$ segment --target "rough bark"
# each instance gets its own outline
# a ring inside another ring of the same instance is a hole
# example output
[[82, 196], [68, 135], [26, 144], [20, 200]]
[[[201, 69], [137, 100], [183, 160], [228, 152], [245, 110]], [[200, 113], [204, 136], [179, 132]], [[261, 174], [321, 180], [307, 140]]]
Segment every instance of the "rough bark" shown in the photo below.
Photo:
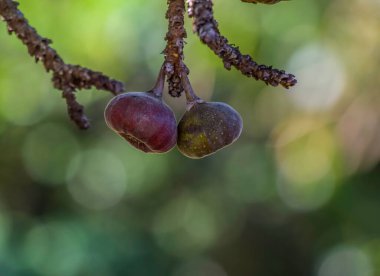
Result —
[[16, 35], [28, 49], [29, 54], [35, 58], [36, 62], [41, 61], [47, 72], [51, 71], [53, 75], [52, 80], [54, 87], [62, 91], [62, 95], [66, 100], [68, 107], [68, 112], [70, 117], [80, 128], [85, 129], [89, 127], [89, 122], [84, 113], [83, 106], [77, 102], [74, 94], [77, 89], [88, 89], [94, 87], [101, 90], [105, 90], [114, 94], [118, 94], [125, 90], [122, 82], [110, 78], [102, 73], [93, 71], [87, 68], [76, 65], [66, 64], [54, 49], [49, 45], [53, 42], [49, 39], [41, 37], [19, 10], [17, 2], [10, 0], [0, 0], [0, 15], [7, 24], [9, 34], [15, 33]]
[[184, 39], [187, 35], [184, 26], [185, 3], [184, 0], [168, 0], [168, 9], [165, 17], [169, 20], [168, 31], [165, 38], [167, 45], [164, 51], [166, 64], [165, 65], [165, 70], [169, 87], [169, 93], [174, 97], [179, 97], [183, 91], [183, 88], [181, 82], [181, 73], [184, 69], [188, 74], [188, 70], [183, 63], [184, 56], [183, 52], [184, 44]]
[[260, 65], [255, 62], [250, 55], [244, 55], [240, 52], [239, 48], [229, 44], [228, 40], [220, 33], [217, 22], [213, 16], [213, 4], [211, 0], [187, 0], [189, 8], [188, 10], [189, 16], [193, 18], [193, 31], [198, 34], [202, 42], [208, 46], [212, 51], [222, 59], [225, 68], [229, 70], [233, 66], [240, 71], [246, 76], [255, 78], [257, 80], [261, 80], [270, 85], [275, 86], [281, 85], [286, 88], [293, 86], [297, 83], [294, 75], [286, 73], [284, 70], [275, 69], [270, 66]]

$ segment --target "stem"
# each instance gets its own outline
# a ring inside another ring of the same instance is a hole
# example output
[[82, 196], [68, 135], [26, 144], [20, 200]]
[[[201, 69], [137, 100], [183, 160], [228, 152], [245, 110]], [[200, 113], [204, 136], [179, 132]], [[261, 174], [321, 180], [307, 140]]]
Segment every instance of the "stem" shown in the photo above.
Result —
[[181, 76], [181, 82], [184, 89], [187, 101], [187, 107], [188, 111], [194, 104], [204, 102], [203, 100], [196, 95], [192, 87], [187, 74], [186, 72], [182, 71]]
[[168, 0], [168, 9], [166, 15], [167, 20], [168, 18], [168, 31], [165, 38], [167, 44], [164, 52], [166, 64], [166, 73], [168, 84], [169, 94], [174, 97], [179, 97], [184, 90], [181, 83], [181, 74], [184, 69], [188, 74], [188, 69], [181, 64], [184, 59], [183, 51], [184, 45], [184, 39], [187, 35], [184, 26], [185, 0]]
[[149, 92], [153, 93], [156, 97], [161, 98], [163, 93], [165, 80], [165, 62], [161, 67], [161, 68], [158, 75], [156, 82], [154, 86]]

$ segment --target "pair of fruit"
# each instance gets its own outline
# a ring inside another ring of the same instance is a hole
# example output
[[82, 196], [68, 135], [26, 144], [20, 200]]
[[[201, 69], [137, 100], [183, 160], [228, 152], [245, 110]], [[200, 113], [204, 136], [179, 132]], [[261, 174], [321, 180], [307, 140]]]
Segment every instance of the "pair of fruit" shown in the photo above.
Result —
[[173, 112], [168, 105], [162, 101], [162, 96], [165, 78], [164, 68], [162, 68], [155, 86], [152, 90], [145, 92], [131, 92], [118, 95], [110, 101], [105, 110], [105, 119], [108, 126], [135, 147], [147, 153], [163, 153], [168, 151], [173, 148], [176, 144], [181, 153], [190, 158], [201, 158], [211, 154], [231, 144], [238, 139], [242, 130], [242, 120], [239, 114], [231, 107], [225, 103], [213, 102], [205, 102], [197, 97], [193, 91], [186, 74], [183, 74], [182, 81], [186, 94], [188, 103], [187, 110], [177, 126], [176, 120]]

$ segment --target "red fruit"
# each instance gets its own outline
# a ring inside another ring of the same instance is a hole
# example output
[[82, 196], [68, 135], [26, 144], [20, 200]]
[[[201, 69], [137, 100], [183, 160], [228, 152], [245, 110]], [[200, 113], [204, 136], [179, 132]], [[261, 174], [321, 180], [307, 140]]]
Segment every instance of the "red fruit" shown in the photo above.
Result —
[[117, 95], [110, 101], [105, 110], [105, 119], [108, 126], [135, 147], [147, 153], [161, 153], [166, 152], [175, 146], [177, 138], [177, 129], [175, 116], [170, 108], [161, 100], [161, 96], [151, 92], [130, 92]]

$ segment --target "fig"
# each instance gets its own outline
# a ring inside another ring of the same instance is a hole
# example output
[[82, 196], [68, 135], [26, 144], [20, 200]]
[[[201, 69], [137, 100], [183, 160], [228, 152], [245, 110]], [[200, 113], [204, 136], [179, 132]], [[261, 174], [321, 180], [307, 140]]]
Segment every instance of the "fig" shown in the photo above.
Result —
[[243, 124], [242, 119], [238, 112], [228, 105], [220, 102], [211, 102], [193, 101], [192, 104], [182, 117], [178, 125], [178, 136], [177, 145], [180, 152], [186, 156], [195, 159], [204, 157], [214, 153], [219, 150], [231, 144], [238, 139], [242, 131]]
[[177, 125], [174, 113], [162, 100], [162, 93], [165, 76], [162, 69], [156, 85], [151, 91], [145, 92], [131, 92], [120, 94], [111, 99], [106, 108], [104, 114], [107, 125], [136, 148], [147, 153], [160, 153], [167, 152], [175, 146], [177, 138]]

